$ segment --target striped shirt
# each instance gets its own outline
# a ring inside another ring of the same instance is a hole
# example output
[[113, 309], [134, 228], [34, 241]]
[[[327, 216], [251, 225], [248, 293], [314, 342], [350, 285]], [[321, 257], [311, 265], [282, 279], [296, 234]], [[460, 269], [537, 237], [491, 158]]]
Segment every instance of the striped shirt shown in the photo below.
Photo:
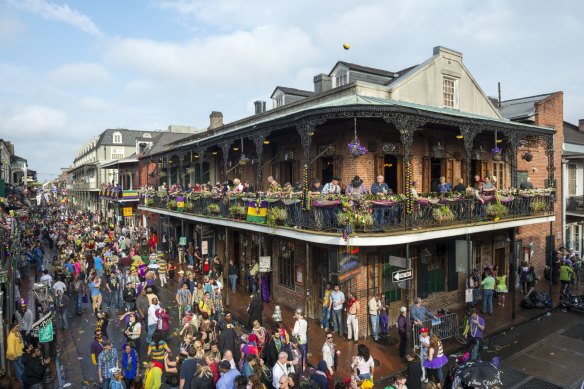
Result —
[[159, 265], [158, 272], [160, 274], [165, 274], [167, 270], [167, 263], [165, 261], [161, 261], [157, 264]]

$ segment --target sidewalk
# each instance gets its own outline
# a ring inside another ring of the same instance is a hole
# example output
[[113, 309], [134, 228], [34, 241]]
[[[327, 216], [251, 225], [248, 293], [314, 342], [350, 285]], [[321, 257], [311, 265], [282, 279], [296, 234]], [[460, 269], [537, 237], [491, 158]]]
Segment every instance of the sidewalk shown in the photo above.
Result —
[[[389, 378], [405, 369], [406, 365], [399, 357], [399, 338], [396, 326], [393, 321], [390, 325], [390, 333], [388, 337], [376, 342], [370, 337], [360, 339], [358, 343], [346, 340], [346, 338], [334, 335], [337, 350], [341, 351], [338, 368], [335, 373], [336, 381], [350, 376], [351, 357], [357, 354], [357, 344], [366, 344], [375, 361], [375, 380], [376, 384]], [[494, 301], [494, 315], [485, 317], [486, 324], [490, 335], [493, 336], [505, 330], [546, 314], [548, 310], [540, 309], [523, 309], [520, 304], [523, 297], [522, 293], [516, 292], [516, 318], [512, 320], [512, 309], [511, 292], [507, 296], [507, 300], [504, 307], [498, 305]], [[316, 366], [322, 357], [321, 347], [325, 339], [325, 331], [320, 328], [320, 323], [313, 319], [307, 319], [309, 326], [309, 356], [308, 361], [311, 366]], [[248, 315], [246, 311], [250, 299], [249, 295], [242, 287], [238, 287], [237, 293], [229, 295], [230, 305], [226, 309], [242, 322], [247, 323]], [[271, 302], [264, 305], [263, 315], [264, 319], [264, 326], [269, 332], [276, 324], [272, 317], [276, 303]], [[293, 309], [280, 304], [283, 322], [288, 330], [294, 326]], [[445, 353], [449, 354], [458, 352], [464, 347], [453, 339], [444, 340]], [[558, 305], [559, 286], [555, 286], [553, 292], [554, 305]], [[545, 281], [541, 281], [538, 290], [547, 291], [549, 284]], [[463, 319], [464, 309], [453, 311], [458, 314], [459, 322]], [[575, 286], [575, 290], [584, 291], [584, 287], [580, 284], [579, 289]]]

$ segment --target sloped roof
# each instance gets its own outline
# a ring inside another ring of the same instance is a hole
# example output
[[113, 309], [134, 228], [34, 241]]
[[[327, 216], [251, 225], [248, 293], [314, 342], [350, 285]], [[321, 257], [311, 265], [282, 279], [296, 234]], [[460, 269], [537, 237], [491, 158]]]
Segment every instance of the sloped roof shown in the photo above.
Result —
[[[135, 146], [137, 138], [142, 138], [146, 134], [150, 134], [153, 138], [156, 132], [152, 131], [142, 131], [123, 129], [107, 129], [101, 133], [98, 140], [97, 145], [105, 145], [128, 146]], [[118, 132], [122, 134], [122, 143], [113, 143], [113, 134]]]
[[584, 145], [584, 132], [580, 131], [578, 126], [568, 122], [564, 121], [563, 129], [564, 133], [564, 143]]
[[502, 116], [508, 119], [513, 120], [527, 119], [535, 115], [535, 104], [549, 97], [551, 93], [533, 96], [520, 98], [517, 99], [507, 100], [501, 102], [500, 112]]
[[338, 61], [333, 68], [329, 74], [331, 76], [332, 72], [337, 65], [341, 64], [345, 66], [351, 70], [378, 75], [390, 78], [396, 77], [396, 72], [393, 72], [377, 68], [368, 67], [356, 64], [343, 61]]
[[157, 154], [166, 151], [167, 145], [184, 139], [194, 134], [186, 133], [178, 133], [166, 132], [162, 132], [157, 134], [157, 136], [152, 138], [153, 145], [150, 149], [146, 150], [143, 156], [149, 156]]
[[315, 94], [315, 92], [311, 91], [301, 90], [299, 89], [280, 86], [277, 86], [274, 91], [270, 97], [272, 99], [277, 90], [281, 90], [284, 94], [299, 96], [304, 97], [309, 97]]

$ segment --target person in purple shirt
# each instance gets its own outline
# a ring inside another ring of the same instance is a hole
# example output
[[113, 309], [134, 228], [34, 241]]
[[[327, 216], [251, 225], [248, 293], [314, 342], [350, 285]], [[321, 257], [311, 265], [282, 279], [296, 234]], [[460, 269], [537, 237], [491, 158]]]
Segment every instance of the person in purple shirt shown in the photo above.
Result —
[[466, 337], [470, 339], [471, 355], [471, 360], [474, 361], [478, 359], [480, 360], [480, 352], [483, 339], [483, 332], [485, 328], [485, 322], [483, 318], [479, 316], [476, 310], [473, 310], [469, 322], [469, 329], [467, 333]]

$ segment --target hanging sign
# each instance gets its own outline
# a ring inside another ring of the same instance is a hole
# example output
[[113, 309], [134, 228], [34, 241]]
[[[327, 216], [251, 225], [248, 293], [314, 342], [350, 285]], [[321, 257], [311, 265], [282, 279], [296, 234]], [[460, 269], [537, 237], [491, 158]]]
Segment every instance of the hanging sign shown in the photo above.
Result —
[[260, 256], [259, 259], [259, 264], [260, 272], [270, 272], [271, 270], [271, 257], [269, 256]]
[[132, 207], [123, 207], [123, 216], [126, 217], [130, 217], [134, 214], [133, 213]]
[[53, 339], [53, 325], [52, 321], [50, 321], [44, 326], [39, 328], [39, 342], [42, 343], [47, 343], [52, 341]]

